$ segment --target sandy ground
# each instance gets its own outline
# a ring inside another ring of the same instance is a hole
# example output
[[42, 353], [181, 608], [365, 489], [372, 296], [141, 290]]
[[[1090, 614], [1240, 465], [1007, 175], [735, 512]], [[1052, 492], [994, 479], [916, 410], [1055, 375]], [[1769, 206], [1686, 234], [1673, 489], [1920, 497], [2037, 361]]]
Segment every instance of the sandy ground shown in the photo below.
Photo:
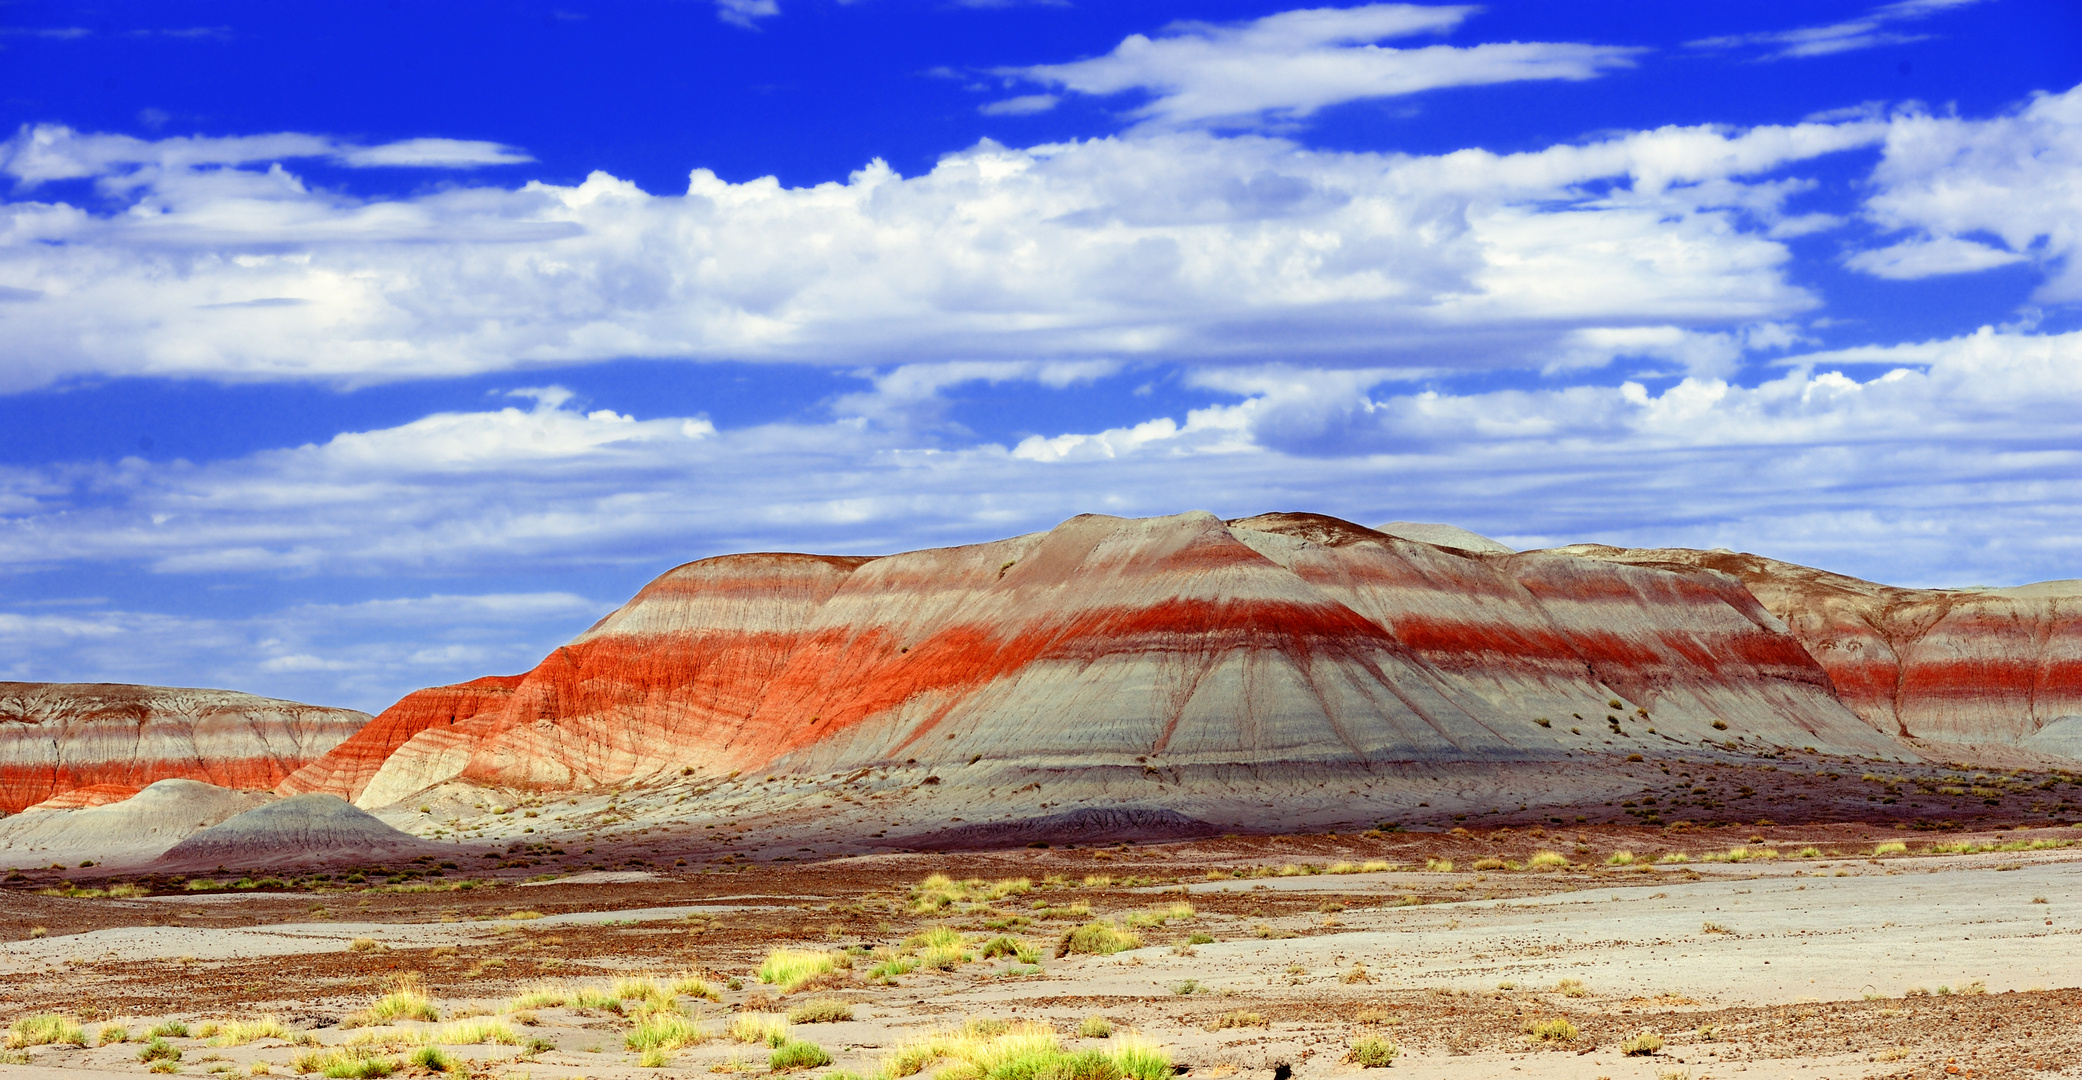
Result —
[[[159, 1023], [275, 1017], [321, 1046], [387, 1035], [402, 1059], [409, 1025], [371, 1029], [342, 1023], [400, 976], [422, 976], [445, 1019], [482, 1011], [538, 1045], [452, 1047], [479, 1076], [685, 1077], [767, 1072], [766, 1049], [715, 1039], [646, 1069], [623, 1043], [632, 1021], [610, 1010], [556, 1007], [513, 1013], [507, 999], [530, 985], [605, 985], [619, 975], [701, 972], [724, 989], [720, 1003], [681, 997], [676, 1006], [716, 1033], [738, 1012], [783, 1012], [814, 996], [850, 1002], [853, 1020], [795, 1026], [835, 1061], [794, 1075], [815, 1080], [839, 1069], [870, 1077], [905, 1036], [975, 1018], [1051, 1022], [1071, 1045], [1118, 1045], [1073, 1034], [1093, 1014], [1164, 1046], [1191, 1078], [1359, 1077], [1371, 1073], [1344, 1059], [1354, 1039], [1377, 1034], [1401, 1050], [1382, 1076], [1584, 1078], [2047, 1076], [2082, 1074], [2082, 848], [1871, 858], [1875, 841], [2082, 841], [2076, 827], [1933, 835], [1851, 826], [1813, 826], [1695, 832], [1617, 829], [1243, 838], [1096, 850], [881, 855], [711, 873], [615, 872], [524, 886], [514, 882], [453, 891], [230, 891], [114, 900], [0, 891], [0, 1020], [56, 1010], [81, 1020], [90, 1039], [120, 1025], [132, 1040], [100, 1046], [43, 1045], [13, 1051], [0, 1076], [141, 1076], [138, 1035]], [[873, 982], [867, 956], [815, 987], [777, 996], [753, 974], [769, 948], [897, 950], [908, 935], [940, 925], [967, 935], [974, 961]], [[277, 1038], [233, 1047], [175, 1036], [184, 1075], [292, 1075], [299, 1048]], [[1108, 955], [1054, 955], [1062, 933], [1090, 918], [1124, 917], [1184, 901], [1194, 913], [1141, 929], [1143, 947]], [[1030, 890], [915, 911], [915, 885], [934, 871], [989, 880], [1028, 877]], [[1209, 878], [1208, 869], [1264, 873], [1377, 856], [1408, 866], [1453, 857], [1456, 870]], [[1039, 964], [983, 958], [974, 946], [1003, 933], [1038, 947]], [[1645, 868], [1605, 866], [1611, 851], [1688, 850], [1694, 861]], [[1521, 864], [1535, 849], [1563, 852], [1567, 869], [1470, 869], [1487, 852]], [[1702, 861], [1716, 849], [1771, 844], [1784, 856], [1738, 863]], [[1569, 1040], [1532, 1043], [1526, 1025], [1562, 1017], [1578, 1028]], [[1620, 1042], [1643, 1031], [1663, 1037], [1658, 1053], [1626, 1057]], [[1807, 842], [1826, 854], [1792, 857]]]

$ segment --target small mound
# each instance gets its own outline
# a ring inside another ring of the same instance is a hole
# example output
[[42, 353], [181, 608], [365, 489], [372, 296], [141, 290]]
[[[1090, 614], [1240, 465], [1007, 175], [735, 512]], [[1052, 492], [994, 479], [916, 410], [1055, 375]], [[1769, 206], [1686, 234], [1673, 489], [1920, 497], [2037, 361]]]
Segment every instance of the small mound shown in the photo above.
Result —
[[2022, 747], [2042, 753], [2082, 759], [2082, 715], [2064, 715], [2049, 722], [2037, 731], [2025, 736], [2019, 741]]
[[331, 794], [313, 794], [292, 796], [246, 812], [191, 835], [165, 852], [158, 862], [206, 865], [265, 865], [390, 857], [444, 850], [398, 830]]
[[50, 810], [67, 810], [101, 806], [123, 801], [139, 793], [142, 789], [134, 785], [118, 783], [99, 783], [67, 790], [26, 808], [23, 812]]
[[1515, 550], [1497, 541], [1465, 529], [1446, 524], [1397, 521], [1378, 526], [1375, 531], [1402, 538], [1441, 547], [1453, 548], [1485, 554], [1514, 555]]
[[147, 861], [190, 835], [272, 799], [265, 793], [241, 792], [194, 780], [176, 778], [157, 781], [125, 799], [71, 810], [57, 805], [59, 799], [48, 800], [45, 809], [0, 819], [0, 853], [50, 852], [67, 861], [90, 859], [103, 863]]
[[1037, 843], [1076, 843], [1095, 844], [1126, 840], [1141, 841], [1201, 838], [1220, 834], [1220, 827], [1172, 810], [1146, 807], [1108, 807], [1080, 809], [1032, 818], [969, 825], [877, 841], [880, 846], [918, 848], [979, 850], [1022, 846]]

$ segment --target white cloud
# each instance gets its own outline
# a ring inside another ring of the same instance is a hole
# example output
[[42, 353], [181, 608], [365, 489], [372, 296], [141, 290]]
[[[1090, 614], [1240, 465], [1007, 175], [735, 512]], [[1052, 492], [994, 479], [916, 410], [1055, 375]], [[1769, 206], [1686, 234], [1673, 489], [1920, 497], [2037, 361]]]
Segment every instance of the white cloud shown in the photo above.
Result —
[[1862, 17], [1831, 24], [1801, 28], [1714, 37], [1690, 42], [1691, 47], [1706, 49], [1729, 49], [1760, 45], [1770, 47], [1765, 59], [1787, 59], [1815, 57], [1880, 46], [1925, 40], [1933, 35], [1889, 29], [1890, 24], [1916, 21], [1947, 10], [1967, 6], [1981, 0], [1904, 0], [1877, 7]]
[[1325, 8], [1288, 11], [1240, 24], [1177, 23], [1157, 38], [1133, 34], [1105, 56], [1073, 62], [1006, 69], [1003, 74], [1083, 94], [1104, 96], [1142, 90], [1152, 97], [1133, 114], [1147, 123], [1169, 126], [1210, 124], [1245, 125], [1303, 119], [1326, 107], [1350, 101], [1406, 95], [1444, 87], [1533, 80], [1588, 79], [1631, 63], [1636, 49], [1569, 43], [1492, 43], [1463, 47], [1439, 45], [1400, 49], [1378, 45], [1383, 40], [1452, 30], [1478, 8], [1379, 3], [1344, 9]]
[[756, 29], [758, 19], [776, 17], [780, 12], [778, 0], [715, 0], [719, 20], [750, 29]]
[[1914, 112], [1895, 117], [1889, 126], [1882, 159], [1871, 177], [1875, 189], [1866, 204], [1866, 216], [1884, 230], [1911, 230], [1911, 236], [1886, 248], [1852, 255], [1849, 266], [1884, 277], [1908, 278], [1973, 271], [2029, 259], [2044, 266], [2050, 275], [2036, 297], [2049, 303], [2082, 300], [2082, 185], [2082, 85], [2059, 94], [2039, 94], [2020, 109], [1984, 121]]
[[[450, 414], [208, 465], [126, 463], [12, 471], [0, 483], [14, 508], [0, 540], [0, 565], [21, 568], [136, 562], [163, 572], [372, 574], [494, 572], [501, 577], [588, 566], [664, 567], [680, 560], [731, 550], [878, 551], [1004, 536], [1089, 511], [1147, 515], [1198, 506], [1236, 515], [1277, 507], [1316, 509], [1364, 521], [1421, 515], [1532, 543], [1594, 539], [1736, 545], [1903, 581], [2070, 576], [2082, 516], [2082, 336], [1981, 332], [1954, 339], [1792, 356], [1785, 372], [1752, 387], [1698, 374], [1658, 384], [1607, 377], [1530, 389], [1454, 390], [1389, 369], [1329, 370], [1293, 364], [1192, 369], [1186, 380], [1229, 399], [1186, 412], [1037, 436], [1012, 446], [928, 436], [843, 409], [827, 421], [712, 430], [696, 417], [589, 418], [575, 402]], [[298, 614], [310, 624], [349, 626], [374, 618], [438, 629], [443, 609], [478, 619], [452, 598]], [[943, 369], [891, 374], [887, 396], [913, 399], [990, 374]], [[531, 600], [547, 618], [576, 602], [556, 594]], [[476, 603], [484, 622], [503, 618], [497, 598]], [[279, 655], [331, 655], [291, 641]], [[1856, 521], [1799, 534], [1788, 524]]]
[[1883, 119], [1754, 128], [1670, 127], [1516, 154], [1385, 155], [1311, 150], [1279, 138], [1175, 132], [1011, 149], [985, 142], [909, 179], [876, 161], [842, 182], [786, 189], [770, 178], [732, 184], [697, 169], [683, 195], [655, 195], [600, 172], [576, 186], [459, 187], [367, 200], [309, 187], [281, 161], [339, 151], [315, 135], [148, 141], [31, 127], [0, 147], [0, 167], [25, 181], [91, 176], [123, 209], [108, 214], [53, 200], [0, 203], [0, 382], [13, 389], [79, 374], [330, 380], [352, 384], [631, 356], [754, 359], [853, 365], [908, 361], [1161, 358], [1344, 358], [1339, 362], [1540, 366], [1579, 327], [1746, 323], [1782, 319], [1816, 303], [1784, 273], [1790, 254], [1770, 233], [1798, 219], [1782, 209], [1803, 182], [1758, 175], [1886, 137]]
[[0, 679], [31, 681], [104, 681], [221, 687], [375, 712], [417, 686], [527, 669], [550, 647], [604, 615], [613, 605], [556, 590], [542, 593], [443, 594], [342, 603], [313, 603], [230, 618], [117, 610], [98, 600], [68, 606], [80, 609], [56, 615], [22, 603], [0, 613]]
[[535, 160], [521, 150], [492, 142], [438, 138], [421, 138], [367, 146], [314, 135], [294, 133], [224, 137], [176, 137], [148, 140], [125, 135], [82, 133], [60, 125], [23, 125], [12, 139], [0, 144], [0, 173], [15, 178], [18, 188], [29, 189], [52, 180], [95, 178], [111, 194], [176, 186], [193, 171], [319, 158], [355, 167], [465, 168], [526, 163]]
[[1027, 94], [985, 104], [979, 107], [979, 112], [985, 115], [1029, 115], [1051, 110], [1059, 101], [1058, 96], [1051, 94]]
[[462, 168], [527, 163], [535, 159], [514, 148], [491, 142], [440, 138], [417, 138], [374, 146], [340, 150], [334, 154], [341, 163], [356, 167], [419, 167]]

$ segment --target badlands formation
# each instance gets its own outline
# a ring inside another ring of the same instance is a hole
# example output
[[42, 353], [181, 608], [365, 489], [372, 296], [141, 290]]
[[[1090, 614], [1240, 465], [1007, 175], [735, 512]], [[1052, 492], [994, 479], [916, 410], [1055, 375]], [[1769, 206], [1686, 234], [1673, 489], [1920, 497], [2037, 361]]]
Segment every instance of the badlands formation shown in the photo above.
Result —
[[[414, 692], [376, 718], [204, 691], [22, 686], [9, 737], [18, 812], [0, 821], [0, 1076], [143, 1074], [647, 1078], [752, 1072], [819, 1079], [1353, 1080], [1373, 1067], [1436, 1080], [1673, 1080], [1753, 1076], [1887, 1080], [2072, 1076], [2082, 1067], [2082, 845], [2082, 643], [2076, 582], [1996, 590], [1901, 590], [1735, 553], [1578, 547], [1524, 553], [1447, 526], [1273, 514], [1230, 522], [1192, 513], [1146, 521], [1084, 516], [1030, 537], [874, 558], [748, 553], [672, 569], [531, 671]], [[104, 704], [182, 698], [245, 702], [240, 713]]]

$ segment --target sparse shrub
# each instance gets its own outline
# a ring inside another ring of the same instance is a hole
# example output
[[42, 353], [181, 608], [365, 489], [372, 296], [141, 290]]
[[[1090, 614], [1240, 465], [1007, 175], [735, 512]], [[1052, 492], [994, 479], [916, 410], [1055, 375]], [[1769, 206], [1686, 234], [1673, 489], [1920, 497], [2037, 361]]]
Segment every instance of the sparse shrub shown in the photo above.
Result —
[[783, 949], [771, 950], [757, 972], [760, 982], [776, 985], [783, 993], [789, 993], [816, 978], [833, 972], [840, 966], [838, 956], [826, 951]]
[[1427, 872], [1444, 873], [1450, 873], [1454, 871], [1454, 862], [1450, 859], [1427, 859], [1426, 868]]
[[831, 1056], [817, 1044], [799, 1039], [791, 1039], [772, 1051], [769, 1057], [769, 1068], [776, 1072], [829, 1065], [832, 1061]]
[[681, 975], [670, 984], [669, 991], [674, 996], [685, 996], [713, 1002], [721, 1002], [721, 991], [705, 979], [692, 975]]
[[274, 1015], [266, 1015], [254, 1021], [231, 1021], [219, 1025], [210, 1040], [210, 1046], [238, 1046], [264, 1038], [283, 1040], [290, 1040], [291, 1034]]
[[1625, 866], [1632, 865], [1637, 861], [1635, 855], [1630, 851], [1623, 850], [1615, 852], [1605, 860], [1607, 866]]
[[348, 946], [349, 951], [360, 953], [377, 951], [382, 947], [373, 938], [361, 937], [352, 940]]
[[445, 1045], [520, 1045], [521, 1039], [511, 1028], [502, 1022], [479, 1019], [449, 1023], [432, 1036], [432, 1042]]
[[504, 918], [511, 921], [527, 921], [539, 919], [545, 917], [543, 912], [529, 910], [522, 910], [509, 913]]
[[848, 1021], [853, 1020], [853, 1008], [849, 1003], [833, 998], [820, 998], [807, 1001], [791, 1009], [786, 1016], [791, 1023], [803, 1024]]
[[1201, 987], [1197, 979], [1187, 979], [1173, 986], [1172, 993], [1179, 996], [1189, 996], [1200, 991]]
[[432, 1073], [446, 1073], [455, 1071], [458, 1063], [456, 1059], [438, 1046], [424, 1046], [413, 1052], [407, 1059], [408, 1063], [416, 1069]]
[[1724, 925], [1714, 921], [1707, 921], [1702, 924], [1702, 933], [1713, 934], [1731, 934], [1732, 931]]
[[297, 1055], [292, 1064], [298, 1073], [319, 1073], [326, 1077], [347, 1080], [364, 1080], [389, 1076], [399, 1067], [396, 1061], [364, 1049], [334, 1048], [329, 1050], [315, 1051]]
[[1109, 1038], [1113, 1032], [1113, 1028], [1109, 1020], [1103, 1016], [1095, 1014], [1085, 1018], [1080, 1024], [1078, 1031], [1079, 1036], [1085, 1038]]
[[153, 1037], [139, 1050], [137, 1057], [139, 1061], [147, 1063], [161, 1061], [171, 1062], [180, 1061], [183, 1052], [163, 1038]]
[[423, 981], [417, 973], [407, 973], [393, 978], [390, 991], [379, 997], [359, 1015], [366, 1023], [384, 1023], [396, 1020], [413, 1020], [434, 1021], [440, 1019], [439, 1011], [425, 993]]
[[661, 1009], [645, 1012], [625, 1037], [625, 1045], [628, 1049], [640, 1052], [653, 1051], [671, 1051], [705, 1043], [711, 1037], [685, 1016], [675, 1011]]
[[1141, 938], [1131, 930], [1100, 920], [1093, 920], [1065, 933], [1058, 946], [1057, 956], [1075, 954], [1110, 955], [1118, 952], [1141, 947]]
[[1907, 843], [1896, 841], [1877, 844], [1872, 853], [1872, 857], [1879, 857], [1891, 854], [1905, 854], [1907, 850]]
[[147, 1037], [152, 1039], [171, 1038], [185, 1038], [190, 1037], [190, 1031], [185, 1023], [177, 1020], [169, 1020], [158, 1024], [148, 1031]]
[[1168, 1080], [1174, 1073], [1170, 1054], [1154, 1044], [1138, 1040], [1130, 1040], [1115, 1051], [1113, 1057], [1122, 1074], [1131, 1080]]
[[1566, 1042], [1573, 1041], [1579, 1033], [1575, 1025], [1565, 1018], [1556, 1018], [1532, 1021], [1526, 1025], [1525, 1030], [1530, 1039], [1537, 1042]]
[[128, 1042], [130, 1037], [128, 1030], [120, 1026], [110, 1025], [102, 1028], [97, 1035], [97, 1045], [103, 1046]]
[[730, 1037], [739, 1043], [750, 1044], [765, 1044], [772, 1048], [778, 1048], [789, 1039], [789, 1026], [785, 1017], [741, 1012], [733, 1021], [729, 1030]]
[[1557, 852], [1545, 850], [1535, 853], [1527, 863], [1534, 868], [1554, 868], [1565, 867], [1569, 865], [1569, 859]]
[[1379, 1036], [1369, 1035], [1354, 1041], [1350, 1047], [1347, 1059], [1363, 1068], [1387, 1067], [1393, 1063], [1399, 1052], [1397, 1044]]
[[1209, 1029], [1217, 1031], [1236, 1028], [1269, 1026], [1263, 1016], [1257, 1012], [1240, 1010], [1224, 1014], [1216, 1018]]
[[1573, 998], [1582, 998], [1588, 996], [1589, 992], [1583, 981], [1578, 979], [1560, 979], [1556, 987], [1556, 992], [1566, 997]]
[[60, 1014], [48, 1013], [19, 1018], [11, 1024], [7, 1032], [6, 1045], [8, 1049], [20, 1049], [31, 1046], [57, 1044], [88, 1045], [83, 1027], [69, 1017]]
[[1681, 864], [1691, 862], [1690, 857], [1685, 852], [1668, 852], [1658, 858], [1657, 862], [1663, 864]]
[[1650, 1056], [1660, 1051], [1663, 1046], [1663, 1040], [1658, 1034], [1651, 1032], [1640, 1032], [1621, 1042], [1620, 1047], [1622, 1053], [1628, 1056]]

